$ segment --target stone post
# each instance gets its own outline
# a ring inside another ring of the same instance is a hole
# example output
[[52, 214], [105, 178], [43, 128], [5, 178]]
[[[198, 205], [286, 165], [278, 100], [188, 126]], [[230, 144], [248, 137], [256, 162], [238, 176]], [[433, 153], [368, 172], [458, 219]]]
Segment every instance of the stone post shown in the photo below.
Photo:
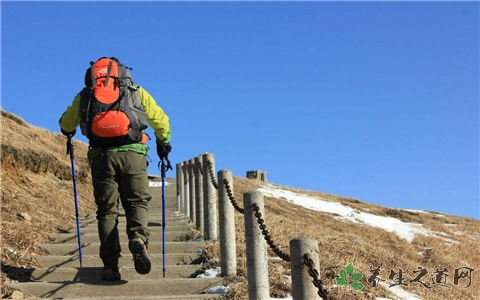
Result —
[[312, 238], [306, 237], [298, 237], [300, 238], [295, 238], [290, 241], [291, 270], [292, 282], [292, 295], [293, 299], [311, 299], [313, 300], [322, 298], [317, 294], [318, 290], [313, 284], [311, 276], [308, 273], [308, 268], [304, 263], [304, 254], [307, 254], [313, 261], [314, 268], [319, 272], [319, 257], [318, 242]]
[[184, 212], [183, 210], [184, 216], [188, 218], [190, 214], [189, 201], [189, 187], [188, 180], [189, 182], [188, 169], [188, 162], [186, 161], [185, 160], [182, 164], [183, 168], [184, 184], [183, 188], [184, 192]]
[[269, 292], [268, 269], [268, 265], [266, 243], [260, 229], [254, 212], [251, 205], [256, 204], [259, 208], [263, 218], [265, 217], [264, 210], [264, 198], [263, 194], [257, 191], [252, 191], [244, 194], [243, 200], [244, 204], [246, 252], [247, 256], [248, 295], [250, 300], [257, 299], [270, 299]]
[[202, 173], [203, 172], [201, 162], [201, 155], [194, 158], [195, 165], [194, 163], [195, 183], [195, 193], [196, 215], [196, 227], [200, 232], [204, 233], [204, 211], [203, 178], [204, 177]]
[[236, 252], [235, 223], [234, 208], [229, 199], [223, 182], [224, 178], [228, 181], [233, 193], [233, 180], [231, 171], [227, 170], [220, 170], [218, 173], [218, 178], [219, 216], [220, 249], [221, 257], [221, 264], [222, 276], [236, 276], [237, 271]]
[[177, 210], [181, 212], [183, 211], [183, 172], [182, 163], [177, 163], [176, 166], [176, 186], [177, 192], [176, 190], [177, 198]]
[[213, 170], [215, 170], [215, 162], [213, 154], [206, 153], [202, 155], [203, 174], [205, 174], [205, 179], [203, 180], [204, 188], [204, 212], [205, 232], [206, 240], [210, 240], [215, 241], [218, 239], [217, 228], [217, 192], [211, 181], [208, 164], [211, 163]]
[[194, 166], [194, 160], [193, 158], [188, 161], [189, 186], [189, 202], [190, 212], [189, 216], [194, 225], [196, 222], [196, 215], [195, 194], [195, 187]]

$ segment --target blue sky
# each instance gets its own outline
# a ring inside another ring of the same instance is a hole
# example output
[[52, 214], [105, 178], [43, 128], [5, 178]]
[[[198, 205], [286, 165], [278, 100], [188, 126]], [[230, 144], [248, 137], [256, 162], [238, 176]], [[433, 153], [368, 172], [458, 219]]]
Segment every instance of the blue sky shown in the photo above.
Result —
[[[58, 119], [83, 84], [84, 71], [90, 61], [102, 56], [116, 56], [133, 69], [134, 80], [150, 92], [171, 118], [173, 152], [171, 158], [175, 163], [205, 152], [216, 153], [218, 167], [232, 170], [234, 174], [243, 176], [248, 169], [267, 169], [271, 181], [280, 184], [354, 197], [369, 202], [395, 207], [425, 209], [479, 218], [479, 14], [479, 3], [433, 2], [416, 3], [406, 2], [387, 3], [377, 2], [350, 3], [336, 2], [266, 3], [210, 2], [202, 3], [180, 2], [74, 2], [2, 2], [2, 108], [19, 115], [32, 124], [58, 132]], [[159, 160], [153, 154], [154, 165]]]

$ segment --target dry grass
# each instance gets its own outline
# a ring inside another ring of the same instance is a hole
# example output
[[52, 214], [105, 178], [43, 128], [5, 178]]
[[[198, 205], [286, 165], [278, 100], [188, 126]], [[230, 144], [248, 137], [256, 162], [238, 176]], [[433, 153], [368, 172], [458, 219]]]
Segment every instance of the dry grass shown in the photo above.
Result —
[[[10, 292], [6, 285], [10, 279], [25, 276], [33, 267], [37, 266], [36, 256], [44, 254], [41, 244], [49, 241], [52, 235], [59, 230], [73, 228], [75, 217], [72, 183], [69, 157], [65, 153], [65, 138], [59, 134], [50, 133], [46, 130], [29, 125], [20, 118], [12, 114], [2, 111], [1, 116], [2, 149], [1, 158], [1, 219], [2, 247], [1, 256], [2, 262], [1, 285], [2, 297]], [[88, 163], [86, 158], [87, 146], [80, 142], [74, 141], [75, 150], [80, 213], [82, 216], [93, 212], [95, 207]], [[31, 221], [27, 221], [20, 218], [16, 215], [23, 212], [31, 216]]]
[[[417, 294], [423, 299], [479, 299], [478, 289], [480, 281], [474, 271], [472, 286], [468, 288], [453, 285], [453, 274], [456, 267], [469, 266], [476, 269], [480, 267], [480, 254], [473, 249], [479, 249], [480, 222], [473, 219], [429, 213], [421, 213], [383, 207], [365, 203], [354, 199], [310, 191], [306, 192], [297, 189], [289, 188], [289, 190], [344, 204], [360, 210], [379, 215], [394, 217], [406, 222], [418, 223], [433, 231], [446, 233], [445, 237], [459, 243], [450, 245], [444, 238], [418, 236], [411, 244], [392, 233], [365, 225], [338, 220], [332, 215], [306, 209], [281, 200], [267, 197], [265, 201], [266, 223], [273, 238], [283, 251], [289, 253], [288, 244], [291, 239], [301, 236], [311, 236], [319, 242], [320, 256], [320, 274], [329, 291], [331, 299], [375, 299], [375, 297], [392, 297], [389, 292], [382, 287], [373, 287], [363, 278], [364, 287], [363, 291], [355, 292], [347, 287], [337, 287], [335, 281], [339, 268], [345, 268], [351, 261], [357, 270], [369, 277], [370, 266], [380, 266], [382, 271], [381, 278], [388, 280], [390, 270], [403, 269], [405, 278], [409, 280], [415, 277], [414, 273], [420, 265], [430, 271], [423, 281], [428, 283], [433, 272], [440, 267], [445, 267], [450, 271], [449, 284], [451, 288], [432, 287], [428, 289], [418, 284], [410, 284], [403, 289]], [[284, 275], [290, 275], [289, 263], [270, 258], [269, 269], [270, 293], [272, 297], [284, 297], [291, 292], [290, 282]], [[225, 299], [245, 299], [247, 294], [246, 273], [246, 259], [238, 259], [238, 275]], [[254, 181], [236, 177], [234, 181], [234, 192], [239, 205], [243, 206], [242, 196], [245, 192], [258, 189], [260, 185]], [[235, 215], [236, 227], [237, 257], [246, 258], [243, 216], [236, 211]], [[269, 257], [275, 257], [274, 253], [269, 250]], [[456, 224], [456, 226], [445, 226], [445, 224]]]
[[[430, 289], [410, 284], [405, 289], [415, 293], [424, 299], [479, 299], [479, 277], [474, 271], [472, 287], [465, 289], [461, 286], [456, 287], [451, 284], [454, 269], [463, 266], [469, 266], [477, 270], [480, 266], [480, 224], [478, 220], [438, 214], [434, 212], [421, 213], [389, 208], [362, 202], [356, 199], [290, 188], [292, 191], [344, 204], [356, 209], [378, 215], [394, 217], [406, 222], [418, 223], [431, 230], [443, 234], [438, 237], [417, 236], [411, 244], [395, 235], [373, 227], [338, 220], [332, 215], [309, 210], [278, 199], [265, 198], [266, 223], [273, 238], [283, 251], [288, 253], [288, 243], [292, 238], [300, 236], [311, 236], [319, 241], [320, 257], [320, 273], [333, 299], [373, 299], [377, 297], [391, 297], [388, 291], [380, 287], [374, 288], [363, 279], [365, 286], [362, 292], [353, 292], [350, 288], [333, 286], [339, 269], [352, 262], [357, 270], [368, 275], [370, 266], [380, 266], [385, 273], [380, 276], [387, 280], [389, 270], [402, 268], [409, 279], [418, 266], [425, 267], [430, 273], [441, 267], [449, 268], [450, 288], [435, 287]], [[41, 244], [49, 241], [50, 236], [59, 230], [71, 228], [74, 224], [74, 207], [69, 160], [65, 153], [65, 137], [31, 126], [17, 116], [1, 111], [2, 153], [1, 176], [2, 274], [2, 296], [9, 293], [6, 283], [12, 278], [24, 276], [36, 265], [36, 256], [44, 253]], [[237, 276], [225, 280], [232, 285], [226, 299], [247, 299], [244, 223], [242, 214], [235, 213], [238, 266]], [[78, 187], [81, 215], [92, 213], [95, 208], [86, 154], [87, 146], [76, 141], [76, 165], [79, 181]], [[270, 292], [272, 297], [283, 297], [291, 292], [290, 282], [285, 276], [290, 274], [290, 264], [272, 258], [269, 262]], [[241, 178], [235, 178], [234, 187], [235, 196], [242, 207], [242, 193], [258, 189], [259, 183]], [[209, 243], [204, 255], [210, 266], [218, 265], [220, 255], [218, 243]], [[18, 212], [26, 212], [33, 218], [30, 222], [17, 218]], [[198, 234], [194, 232], [184, 238], [195, 238]], [[275, 257], [274, 252], [269, 252], [270, 257]]]
[[203, 233], [195, 229], [191, 229], [190, 231], [184, 234], [179, 235], [175, 240], [178, 241], [186, 241], [199, 239], [203, 238]]

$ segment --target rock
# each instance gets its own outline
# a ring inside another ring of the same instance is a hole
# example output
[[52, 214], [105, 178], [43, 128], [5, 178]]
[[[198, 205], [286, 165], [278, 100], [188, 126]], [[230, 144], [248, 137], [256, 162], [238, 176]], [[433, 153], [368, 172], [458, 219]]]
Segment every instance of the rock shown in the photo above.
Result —
[[24, 296], [22, 292], [18, 291], [15, 290], [9, 297], [9, 299], [24, 299]]
[[32, 220], [31, 216], [28, 213], [24, 212], [20, 212], [22, 213], [17, 213], [17, 217], [26, 221], [30, 222]]

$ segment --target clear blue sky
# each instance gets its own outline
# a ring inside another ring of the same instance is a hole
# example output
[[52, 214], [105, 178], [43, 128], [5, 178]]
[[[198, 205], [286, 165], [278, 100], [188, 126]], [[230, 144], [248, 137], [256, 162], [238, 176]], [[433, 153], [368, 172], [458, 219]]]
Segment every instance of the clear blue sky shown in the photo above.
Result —
[[121, 3], [104, 2], [48, 3], [2, 2], [2, 108], [21, 116], [32, 124], [58, 132], [58, 119], [83, 84], [84, 71], [90, 61], [102, 56], [115, 56], [133, 68], [134, 79], [150, 92], [171, 118], [173, 152], [171, 156], [175, 163], [205, 152], [216, 153], [218, 167], [232, 170], [235, 174], [244, 176], [248, 169], [267, 169], [271, 182], [302, 188], [355, 197], [365, 201], [395, 207], [425, 209], [479, 218], [479, 2], [416, 3], [343, 2], [259, 3], [222, 2], [218, 3], [165, 2]]

